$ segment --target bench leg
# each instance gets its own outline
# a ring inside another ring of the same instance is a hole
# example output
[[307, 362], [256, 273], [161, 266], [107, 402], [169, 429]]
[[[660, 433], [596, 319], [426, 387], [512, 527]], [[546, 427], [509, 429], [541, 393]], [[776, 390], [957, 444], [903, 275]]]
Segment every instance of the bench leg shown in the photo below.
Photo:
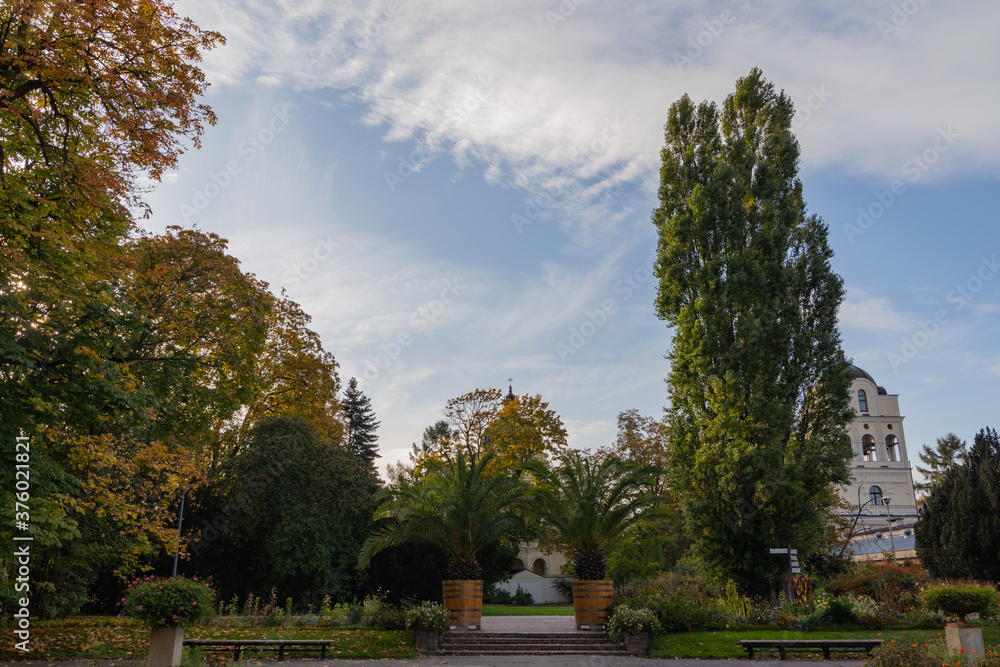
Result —
[[284, 644], [279, 644], [278, 649], [278, 654], [279, 652], [278, 659], [280, 661], [282, 661], [284, 657]]
[[234, 650], [234, 660], [236, 661], [240, 661], [241, 647], [237, 645]]
[[826, 660], [830, 660], [830, 648], [829, 646], [825, 646], [823, 647], [824, 655], [824, 659]]
[[778, 646], [779, 650], [780, 658], [781, 660], [785, 660], [787, 659], [785, 647], [783, 646]]
[[327, 645], [323, 644], [322, 646], [321, 644], [321, 660], [324, 660], [326, 657], [326, 649]]

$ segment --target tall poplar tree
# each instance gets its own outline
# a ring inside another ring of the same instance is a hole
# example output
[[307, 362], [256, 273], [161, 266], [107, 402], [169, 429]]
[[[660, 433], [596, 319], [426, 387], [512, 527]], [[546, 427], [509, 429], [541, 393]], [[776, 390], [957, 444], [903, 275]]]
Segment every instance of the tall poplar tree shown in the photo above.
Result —
[[349, 449], [369, 463], [379, 456], [377, 445], [378, 438], [376, 431], [380, 424], [376, 419], [369, 397], [365, 396], [358, 387], [356, 378], [352, 377], [345, 392], [342, 407], [345, 419], [345, 442]]
[[849, 374], [840, 352], [836, 314], [844, 293], [841, 279], [831, 270], [826, 226], [816, 215], [807, 215], [797, 171], [799, 146], [790, 129], [794, 104], [754, 67], [720, 109], [713, 103], [694, 104], [686, 95], [671, 106], [665, 129], [658, 207], [651, 216], [659, 234], [657, 314], [673, 328], [667, 419], [672, 485], [680, 497], [694, 550], [720, 575], [735, 580], [744, 592], [762, 594], [774, 589], [788, 562], [769, 554], [769, 548], [792, 546], [805, 555], [817, 548], [833, 496], [829, 486], [848, 482], [851, 450], [844, 434], [853, 415], [849, 405]]

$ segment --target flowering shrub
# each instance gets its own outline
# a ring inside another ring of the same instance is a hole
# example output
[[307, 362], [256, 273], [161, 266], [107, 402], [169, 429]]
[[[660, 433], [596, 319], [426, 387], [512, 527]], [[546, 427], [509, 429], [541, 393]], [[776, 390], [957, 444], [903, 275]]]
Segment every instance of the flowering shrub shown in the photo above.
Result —
[[799, 622], [799, 626], [804, 630], [823, 629], [832, 627], [857, 625], [859, 620], [850, 602], [844, 599], [829, 599], [818, 606], [816, 610]]
[[616, 609], [620, 604], [634, 608], [647, 608], [655, 614], [664, 630], [669, 632], [693, 629], [720, 629], [726, 626], [725, 616], [718, 611], [716, 601], [718, 593], [714, 586], [695, 570], [683, 567], [636, 585], [623, 587], [615, 595], [613, 604]]
[[450, 628], [450, 613], [440, 605], [432, 602], [425, 602], [417, 606], [408, 609], [405, 614], [406, 627], [410, 629], [445, 632]]
[[909, 563], [900, 565], [889, 563], [860, 563], [839, 576], [827, 587], [834, 596], [852, 595], [869, 597], [891, 612], [904, 612], [915, 606], [919, 606], [918, 592], [929, 575], [918, 565]]
[[884, 644], [874, 650], [865, 662], [865, 667], [942, 667], [940, 659], [931, 656], [923, 644], [906, 644], [893, 642]]
[[647, 608], [635, 608], [620, 604], [613, 612], [606, 626], [606, 631], [609, 636], [617, 637], [623, 634], [637, 634], [641, 632], [647, 632], [652, 635], [661, 631], [661, 625], [655, 613]]
[[973, 613], [989, 616], [995, 613], [1000, 602], [1000, 594], [991, 586], [983, 586], [971, 583], [939, 586], [926, 590], [923, 595], [927, 608], [933, 610], [939, 610], [956, 615], [963, 621], [965, 615]]
[[154, 627], [189, 625], [211, 615], [213, 608], [214, 592], [209, 584], [181, 577], [165, 579], [150, 576], [132, 582], [121, 601], [123, 615], [135, 617]]

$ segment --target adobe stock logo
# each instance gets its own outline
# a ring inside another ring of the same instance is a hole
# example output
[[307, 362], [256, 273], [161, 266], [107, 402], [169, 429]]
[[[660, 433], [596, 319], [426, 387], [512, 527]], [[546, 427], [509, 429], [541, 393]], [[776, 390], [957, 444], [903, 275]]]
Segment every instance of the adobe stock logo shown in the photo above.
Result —
[[293, 116], [289, 105], [280, 108], [275, 108], [265, 126], [259, 128], [256, 133], [247, 136], [246, 140], [240, 143], [237, 148], [238, 155], [243, 156], [242, 160], [232, 159], [226, 162], [224, 169], [210, 175], [211, 180], [201, 187], [194, 190], [190, 204], [179, 204], [179, 211], [186, 224], [198, 221], [197, 214], [208, 208], [212, 200], [216, 198], [242, 173], [245, 166], [253, 161], [274, 141], [276, 136], [285, 130]]
[[[901, 340], [901, 345], [897, 352], [890, 352], [887, 358], [894, 371], [898, 371], [899, 367], [913, 359], [923, 347], [927, 346], [934, 337], [939, 333], [943, 326], [951, 321], [951, 314], [944, 308], [935, 311], [933, 318], [918, 322], [919, 329]], [[953, 304], [956, 312], [965, 308], [984, 287], [991, 280], [1000, 273], [1000, 265], [995, 254], [990, 257], [983, 256], [977, 270], [966, 280], [947, 293], [946, 300], [949, 304]]]
[[[863, 235], [869, 229], [907, 192], [907, 186], [901, 179], [895, 179], [887, 190], [873, 192], [874, 199], [867, 206], [857, 207], [858, 216], [856, 224], [844, 223], [843, 228], [851, 244], [855, 243], [856, 238]], [[912, 182], [916, 182], [935, 165], [944, 153], [948, 152], [961, 136], [953, 131], [950, 126], [946, 128], [938, 128], [937, 136], [929, 146], [919, 153], [913, 155], [901, 165], [901, 171]]]
[[408, 320], [412, 333], [408, 331], [401, 332], [393, 339], [381, 345], [382, 352], [364, 360], [364, 378], [371, 382], [378, 378], [393, 365], [398, 365], [398, 361], [404, 350], [415, 342], [415, 336], [424, 333], [434, 323], [443, 317], [451, 304], [456, 301], [467, 288], [460, 283], [459, 278], [444, 281], [445, 287], [440, 293], [440, 298], [430, 300], [414, 310]]

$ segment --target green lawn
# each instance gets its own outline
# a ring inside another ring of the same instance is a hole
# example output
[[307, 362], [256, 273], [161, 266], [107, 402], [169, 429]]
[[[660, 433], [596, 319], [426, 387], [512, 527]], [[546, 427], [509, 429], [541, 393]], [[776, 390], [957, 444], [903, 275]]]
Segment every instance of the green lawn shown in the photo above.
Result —
[[573, 607], [568, 605], [531, 605], [525, 606], [503, 605], [483, 605], [482, 616], [526, 616], [541, 615], [572, 616], [574, 612]]
[[[810, 632], [768, 630], [687, 632], [673, 633], [657, 637], [651, 642], [651, 658], [746, 658], [746, 650], [739, 647], [736, 642], [741, 639], [841, 639], [864, 638], [881, 639], [886, 642], [913, 643], [929, 644], [936, 641], [943, 641], [943, 630], [885, 630], [880, 633], [876, 631]], [[1000, 650], [1000, 629], [993, 627], [983, 627], [984, 641], [988, 649]], [[806, 658], [809, 654], [795, 654]], [[813, 657], [822, 658], [822, 652]]]
[[[148, 648], [149, 631], [133, 623], [108, 623], [97, 617], [92, 623], [71, 618], [65, 623], [53, 622], [31, 627], [30, 653], [13, 650], [14, 636], [12, 628], [0, 628], [0, 661], [111, 658], [144, 659]], [[301, 639], [337, 639], [337, 644], [326, 654], [331, 657], [383, 659], [417, 657], [413, 632], [308, 628], [276, 628], [272, 629], [222, 628], [209, 626], [186, 628], [185, 638], [252, 639], [296, 638]]]

